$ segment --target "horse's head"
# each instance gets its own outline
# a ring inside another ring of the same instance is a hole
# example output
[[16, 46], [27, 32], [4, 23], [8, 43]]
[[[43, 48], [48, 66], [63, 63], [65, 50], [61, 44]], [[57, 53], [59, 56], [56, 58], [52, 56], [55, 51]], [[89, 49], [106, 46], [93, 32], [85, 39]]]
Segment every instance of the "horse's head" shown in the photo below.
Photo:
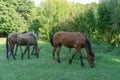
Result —
[[94, 66], [94, 54], [87, 54], [87, 58], [91, 68], [95, 67]]
[[40, 50], [42, 48], [36, 47], [35, 52], [37, 58], [39, 58]]

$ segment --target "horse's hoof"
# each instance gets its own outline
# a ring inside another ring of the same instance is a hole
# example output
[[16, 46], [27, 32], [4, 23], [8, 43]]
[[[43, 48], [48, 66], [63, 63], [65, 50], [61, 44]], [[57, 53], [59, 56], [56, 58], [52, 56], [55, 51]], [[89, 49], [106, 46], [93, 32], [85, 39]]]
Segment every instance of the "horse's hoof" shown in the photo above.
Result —
[[81, 62], [81, 66], [85, 67], [86, 66], [82, 63]]
[[30, 56], [28, 56], [28, 59], [30, 59]]
[[60, 59], [59, 61], [58, 59], [58, 63], [61, 63]]
[[95, 66], [90, 66], [92, 68]]
[[23, 57], [21, 57], [21, 60], [23, 60]]
[[13, 59], [16, 60], [16, 58]]
[[8, 60], [10, 59], [8, 58], [7, 58]]

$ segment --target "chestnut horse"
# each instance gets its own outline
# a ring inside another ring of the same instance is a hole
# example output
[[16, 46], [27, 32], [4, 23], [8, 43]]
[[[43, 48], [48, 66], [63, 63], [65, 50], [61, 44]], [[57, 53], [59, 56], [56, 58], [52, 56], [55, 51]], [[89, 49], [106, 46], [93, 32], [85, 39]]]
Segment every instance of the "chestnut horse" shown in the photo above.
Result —
[[33, 45], [35, 49], [35, 53], [38, 58], [39, 56], [40, 49], [38, 48], [38, 44], [36, 40], [35, 40], [33, 36], [26, 34], [16, 33], [12, 33], [7, 37], [6, 41], [6, 45], [7, 55], [8, 60], [9, 58], [9, 52], [12, 56], [14, 60], [15, 59], [16, 60], [15, 56], [13, 51], [14, 51], [15, 44], [22, 46], [26, 45], [26, 49], [25, 49], [24, 53], [22, 53], [21, 59], [23, 59], [23, 57], [27, 50], [28, 50], [28, 58], [30, 58], [29, 53], [29, 49], [31, 45]]
[[87, 58], [88, 62], [92, 68], [93, 66], [94, 68], [94, 55], [92, 51], [90, 41], [89, 42], [88, 38], [85, 37], [82, 33], [78, 32], [57, 32], [54, 34], [53, 35], [51, 38], [51, 41], [50, 41], [53, 47], [54, 47], [53, 50], [52, 55], [53, 53], [52, 57], [53, 61], [54, 64], [55, 57], [55, 53], [57, 50], [57, 61], [60, 63], [61, 62], [60, 57], [59, 53], [60, 55], [61, 46], [63, 45], [68, 48], [75, 48], [75, 49], [71, 58], [69, 61], [70, 64], [72, 64], [72, 60], [74, 57], [76, 53], [78, 53], [80, 60], [82, 66], [84, 66], [84, 62], [83, 64], [81, 49], [84, 48], [85, 48], [87, 53]]

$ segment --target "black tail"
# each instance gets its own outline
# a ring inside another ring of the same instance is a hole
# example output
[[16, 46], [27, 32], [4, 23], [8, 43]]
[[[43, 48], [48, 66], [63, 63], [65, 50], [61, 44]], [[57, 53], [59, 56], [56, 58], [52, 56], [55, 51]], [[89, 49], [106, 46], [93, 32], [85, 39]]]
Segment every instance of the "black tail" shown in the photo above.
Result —
[[6, 37], [6, 56], [8, 59], [8, 50], [9, 46], [8, 41], [8, 37]]
[[90, 42], [86, 36], [86, 42], [89, 52], [90, 55], [93, 56], [95, 55], [93, 54]]
[[50, 42], [52, 46], [54, 46], [53, 43], [53, 38], [54, 34], [50, 36]]

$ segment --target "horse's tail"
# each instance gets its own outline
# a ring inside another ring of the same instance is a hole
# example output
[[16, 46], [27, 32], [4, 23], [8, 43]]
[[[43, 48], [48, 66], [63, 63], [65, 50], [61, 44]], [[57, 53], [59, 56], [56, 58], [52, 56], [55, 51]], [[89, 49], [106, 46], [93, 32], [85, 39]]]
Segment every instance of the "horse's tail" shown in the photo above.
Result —
[[8, 59], [8, 52], [9, 46], [8, 37], [6, 37], [6, 56]]
[[50, 37], [50, 42], [52, 46], [54, 46], [53, 43], [53, 38], [54, 34], [53, 33]]
[[93, 52], [92, 51], [91, 44], [87, 37], [86, 38], [86, 45], [88, 49], [88, 53], [92, 56], [94, 56]]

